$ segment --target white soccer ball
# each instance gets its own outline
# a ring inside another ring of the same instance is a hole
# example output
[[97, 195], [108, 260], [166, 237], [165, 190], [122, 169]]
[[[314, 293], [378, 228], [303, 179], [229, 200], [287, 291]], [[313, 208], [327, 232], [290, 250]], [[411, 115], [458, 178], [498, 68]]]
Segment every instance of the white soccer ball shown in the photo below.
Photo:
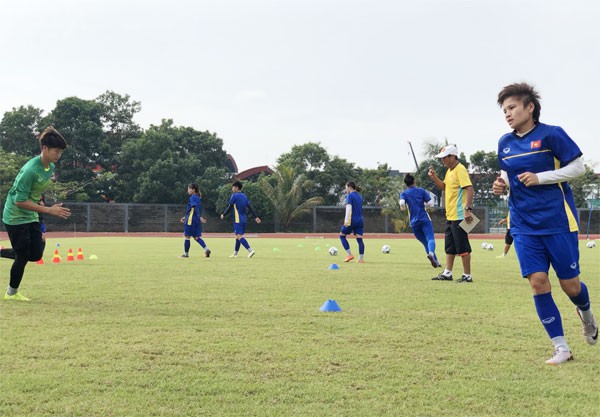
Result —
[[595, 241], [589, 241], [586, 243], [586, 247], [589, 248], [594, 248], [596, 245]]
[[386, 254], [390, 253], [391, 249], [391, 247], [390, 246], [386, 244], [387, 245], [383, 245], [381, 250], [382, 250], [383, 253]]
[[332, 247], [329, 248], [329, 251], [328, 251], [331, 256], [336, 256], [338, 254], [338, 250], [337, 248], [332, 246]]
[[489, 249], [488, 248], [488, 245], [490, 245], [486, 242], [484, 242], [481, 244], [481, 248], [485, 250]]
[[489, 243], [487, 246], [487, 250], [492, 251], [494, 250], [494, 248], [493, 244]]

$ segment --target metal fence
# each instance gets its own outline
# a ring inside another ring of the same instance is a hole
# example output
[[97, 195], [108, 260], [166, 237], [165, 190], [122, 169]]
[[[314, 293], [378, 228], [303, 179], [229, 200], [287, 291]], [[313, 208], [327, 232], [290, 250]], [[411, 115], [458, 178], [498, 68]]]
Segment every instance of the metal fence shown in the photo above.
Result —
[[[91, 203], [67, 202], [64, 204], [71, 209], [71, 217], [65, 220], [50, 216], [44, 218], [48, 231], [97, 232], [122, 232], [126, 233], [147, 232], [182, 232], [183, 227], [179, 220], [185, 215], [186, 205], [111, 203]], [[340, 229], [345, 213], [345, 206], [319, 206], [313, 208], [312, 212], [298, 218], [288, 227], [288, 231], [302, 233], [327, 233], [336, 232]], [[365, 233], [395, 233], [393, 221], [388, 215], [382, 214], [382, 207], [362, 207], [365, 224]], [[497, 226], [497, 221], [506, 215], [506, 208], [497, 208], [479, 207], [474, 209], [474, 214], [482, 220], [472, 233], [502, 233], [506, 228]], [[580, 223], [580, 234], [600, 234], [600, 210], [579, 209]], [[228, 233], [232, 231], [231, 220], [221, 221], [216, 214], [204, 213], [208, 221], [203, 227], [205, 233]], [[252, 233], [271, 233], [280, 230], [271, 219], [263, 219], [261, 224], [249, 223], [247, 230]], [[445, 231], [445, 213], [443, 209], [433, 209], [430, 214], [436, 234]], [[0, 221], [0, 230], [4, 230], [4, 226]]]

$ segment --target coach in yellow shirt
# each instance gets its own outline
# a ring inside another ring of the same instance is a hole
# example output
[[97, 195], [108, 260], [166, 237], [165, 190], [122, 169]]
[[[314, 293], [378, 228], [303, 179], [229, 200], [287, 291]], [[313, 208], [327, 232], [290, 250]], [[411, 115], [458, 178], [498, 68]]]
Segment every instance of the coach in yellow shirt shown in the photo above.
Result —
[[446, 266], [444, 272], [432, 279], [448, 281], [453, 280], [452, 271], [456, 255], [461, 257], [463, 265], [463, 274], [457, 283], [473, 283], [470, 269], [471, 249], [467, 233], [458, 224], [464, 220], [469, 224], [472, 220], [473, 187], [465, 166], [459, 162], [457, 147], [453, 145], [447, 145], [436, 155], [447, 169], [443, 182], [437, 175], [433, 167], [429, 168], [428, 174], [438, 188], [445, 192], [445, 206], [447, 223], [445, 233]]

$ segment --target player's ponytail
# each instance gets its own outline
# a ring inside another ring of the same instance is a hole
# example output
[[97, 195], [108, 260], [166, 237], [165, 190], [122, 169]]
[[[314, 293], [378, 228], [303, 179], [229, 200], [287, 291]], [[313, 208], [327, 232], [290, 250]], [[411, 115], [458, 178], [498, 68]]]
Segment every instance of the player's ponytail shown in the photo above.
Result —
[[359, 186], [353, 181], [349, 181], [346, 183], [346, 187], [347, 186], [358, 192], [360, 192], [362, 190], [360, 186]]

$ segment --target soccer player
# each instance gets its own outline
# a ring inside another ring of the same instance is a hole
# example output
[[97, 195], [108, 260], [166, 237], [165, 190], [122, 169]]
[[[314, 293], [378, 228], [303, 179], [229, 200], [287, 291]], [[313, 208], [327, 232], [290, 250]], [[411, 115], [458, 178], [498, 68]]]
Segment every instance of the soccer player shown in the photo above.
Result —
[[431, 279], [436, 280], [453, 280], [452, 270], [456, 256], [460, 256], [463, 266], [463, 274], [457, 283], [472, 283], [471, 268], [471, 248], [467, 232], [460, 227], [459, 223], [464, 220], [468, 223], [472, 222], [473, 187], [465, 166], [459, 162], [457, 147], [453, 145], [447, 145], [441, 149], [440, 153], [436, 155], [447, 169], [443, 182], [439, 179], [433, 167], [429, 168], [428, 174], [438, 188], [445, 192], [445, 205], [447, 225], [446, 224], [445, 239], [446, 267], [442, 273]]
[[364, 254], [365, 248], [363, 240], [363, 233], [364, 225], [362, 211], [362, 204], [363, 200], [360, 194], [361, 188], [352, 181], [346, 183], [345, 189], [347, 194], [346, 199], [346, 206], [344, 222], [343, 226], [341, 227], [340, 236], [341, 243], [348, 256], [345, 258], [344, 262], [351, 262], [354, 258], [351, 251], [349, 243], [346, 236], [351, 233], [355, 235], [359, 250], [359, 256], [358, 263], [364, 263]]
[[509, 216], [507, 216], [507, 217], [498, 221], [498, 225], [501, 225], [506, 224], [507, 226], [507, 230], [505, 236], [505, 246], [502, 254], [496, 257], [497, 258], [501, 258], [506, 257], [512, 245], [514, 240], [511, 234], [510, 229], [510, 223]]
[[257, 224], [261, 223], [261, 219], [259, 217], [254, 211], [246, 195], [241, 191], [243, 187], [242, 183], [239, 181], [235, 181], [232, 185], [232, 194], [227, 207], [220, 217], [222, 221], [225, 215], [233, 208], [234, 232], [236, 237], [235, 248], [231, 258], [236, 258], [238, 254], [241, 244], [248, 252], [248, 258], [252, 258], [255, 254], [248, 242], [244, 237], [247, 220], [247, 209], [251, 212], [254, 217]]
[[204, 249], [205, 257], [210, 257], [211, 251], [201, 237], [202, 235], [202, 224], [206, 223], [206, 219], [201, 216], [202, 211], [201, 202], [201, 197], [198, 184], [190, 183], [187, 188], [187, 192], [190, 197], [187, 207], [186, 214], [180, 221], [184, 224], [184, 253], [179, 258], [189, 258], [189, 251], [191, 244], [190, 239], [193, 237], [196, 242]]
[[404, 178], [404, 182], [407, 187], [407, 189], [401, 193], [399, 202], [401, 210], [408, 210], [411, 226], [414, 235], [424, 247], [427, 257], [434, 268], [441, 267], [435, 253], [436, 246], [433, 227], [430, 217], [426, 210], [426, 207], [431, 207], [433, 202], [428, 192], [422, 188], [415, 186], [415, 177], [408, 173]]
[[528, 83], [516, 83], [504, 87], [498, 95], [497, 102], [504, 112], [505, 118], [512, 131], [502, 136], [498, 143], [498, 157], [502, 174], [492, 185], [493, 193], [500, 195], [509, 189], [509, 200], [510, 228], [522, 276], [528, 279], [533, 292], [533, 298], [538, 316], [554, 346], [554, 355], [545, 362], [550, 365], [558, 365], [574, 358], [565, 338], [560, 313], [553, 299], [548, 273], [551, 264], [556, 274], [562, 289], [576, 307], [576, 311], [581, 320], [584, 339], [590, 345], [597, 344], [598, 328], [593, 316], [587, 287], [579, 278], [580, 272], [578, 242], [578, 221], [573, 194], [567, 182], [585, 173], [581, 150], [561, 127], [540, 123], [540, 94]]
[[10, 282], [4, 297], [5, 300], [29, 301], [29, 299], [19, 292], [19, 287], [22, 280], [26, 264], [31, 261], [38, 261], [43, 255], [45, 243], [39, 220], [38, 213], [48, 214], [65, 219], [70, 216], [70, 209], [63, 207], [61, 203], [50, 206], [43, 206], [38, 204], [39, 198], [50, 184], [56, 163], [60, 158], [67, 144], [63, 136], [53, 127], [48, 127], [41, 134], [39, 138], [42, 153], [28, 161], [20, 170], [7, 196], [6, 202], [3, 213], [3, 221], [13, 248], [16, 253], [10, 273]]

